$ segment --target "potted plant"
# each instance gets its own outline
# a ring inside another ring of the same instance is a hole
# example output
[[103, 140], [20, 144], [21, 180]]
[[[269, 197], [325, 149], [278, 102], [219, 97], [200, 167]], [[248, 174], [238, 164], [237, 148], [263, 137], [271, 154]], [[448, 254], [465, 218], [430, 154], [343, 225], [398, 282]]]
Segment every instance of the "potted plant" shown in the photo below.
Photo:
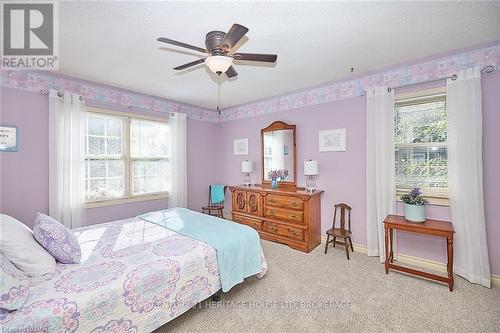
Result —
[[410, 192], [401, 196], [401, 200], [405, 203], [405, 216], [406, 220], [413, 222], [418, 222], [420, 223], [426, 221], [426, 206], [429, 202], [422, 195], [422, 193], [419, 187], [414, 187]]
[[271, 186], [274, 190], [275, 189], [278, 187], [277, 178], [280, 177], [280, 172], [277, 170], [270, 170], [268, 174], [268, 178], [271, 178]]

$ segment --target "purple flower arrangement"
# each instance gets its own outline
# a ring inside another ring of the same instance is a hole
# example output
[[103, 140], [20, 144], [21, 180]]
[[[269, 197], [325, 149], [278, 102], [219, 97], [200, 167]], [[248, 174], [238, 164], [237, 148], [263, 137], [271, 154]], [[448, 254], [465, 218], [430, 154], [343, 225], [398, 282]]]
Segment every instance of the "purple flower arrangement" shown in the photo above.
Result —
[[276, 179], [281, 178], [279, 179], [283, 180], [289, 175], [289, 171], [285, 169], [282, 169], [278, 170], [273, 170], [269, 171], [268, 176], [271, 179]]
[[270, 172], [269, 170], [268, 176], [271, 180], [272, 179], [276, 180], [279, 176], [279, 171], [277, 170], [271, 170]]
[[414, 187], [410, 192], [401, 196], [401, 200], [405, 203], [411, 205], [416, 205], [420, 206], [429, 204], [428, 200], [423, 197], [422, 194], [420, 187]]

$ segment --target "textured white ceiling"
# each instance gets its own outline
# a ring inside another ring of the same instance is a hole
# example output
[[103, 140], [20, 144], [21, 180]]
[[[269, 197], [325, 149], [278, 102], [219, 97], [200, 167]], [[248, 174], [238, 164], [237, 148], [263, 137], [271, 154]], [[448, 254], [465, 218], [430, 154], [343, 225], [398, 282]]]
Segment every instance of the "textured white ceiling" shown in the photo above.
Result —
[[221, 103], [223, 108], [281, 94], [349, 76], [351, 66], [357, 74], [439, 53], [500, 39], [500, 2], [269, 2], [60, 2], [60, 72], [78, 77], [213, 109], [216, 104], [216, 76], [202, 65], [183, 72], [173, 71], [173, 67], [195, 60], [200, 56], [196, 52], [157, 42], [156, 38], [161, 36], [204, 47], [205, 34], [212, 30], [227, 31], [232, 24], [237, 22], [250, 28], [238, 52], [277, 53], [279, 61], [273, 66], [263, 65], [235, 64], [239, 78], [223, 81], [221, 88]]

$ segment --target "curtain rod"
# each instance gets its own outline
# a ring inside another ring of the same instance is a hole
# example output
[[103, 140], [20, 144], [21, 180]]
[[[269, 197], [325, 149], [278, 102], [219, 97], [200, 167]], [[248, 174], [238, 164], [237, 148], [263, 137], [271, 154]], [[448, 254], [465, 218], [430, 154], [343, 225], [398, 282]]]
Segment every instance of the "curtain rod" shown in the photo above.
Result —
[[[145, 111], [152, 113], [160, 113], [164, 115], [168, 115], [169, 117], [173, 117], [175, 116], [175, 112], [170, 111], [166, 112], [162, 111], [156, 111], [154, 110], [141, 107], [138, 107], [130, 105], [125, 105], [117, 104], [106, 102], [97, 102], [97, 104], [100, 104], [105, 106], [107, 105], [116, 107], [117, 105], [120, 107], [128, 108], [129, 110], [133, 110], [133, 109]], [[40, 92], [41, 94], [46, 96], [49, 95], [49, 91], [45, 89], [41, 89]], [[58, 98], [59, 97], [63, 97], [63, 92], [59, 91], [57, 93]], [[80, 100], [83, 100], [83, 96], [79, 95]], [[179, 112], [182, 113], [184, 112]]]
[[[96, 102], [97, 104], [113, 106], [116, 107], [117, 105], [120, 107], [129, 108], [127, 109], [132, 110], [134, 109], [148, 112], [153, 113], [160, 113], [164, 115], [168, 115], [170, 117], [174, 117], [176, 112], [168, 111], [167, 112], [163, 111], [158, 111], [146, 108], [129, 105], [124, 105], [106, 102]], [[49, 95], [49, 91], [45, 89], [41, 89], [40, 92], [41, 94], [46, 96]], [[63, 97], [63, 92], [59, 91], [57, 93], [58, 98], [59, 97]], [[83, 101], [83, 97], [79, 94], [79, 98], [82, 102]], [[182, 113], [187, 115], [188, 114], [183, 112], [179, 112], [177, 113]]]
[[[387, 89], [389, 93], [392, 89], [407, 87], [408, 87], [436, 82], [449, 79], [453, 80], [453, 81], [457, 79], [457, 74], [453, 74], [453, 75], [436, 79], [435, 79], [408, 84], [395, 87], [388, 87]], [[488, 65], [481, 69], [481, 73], [492, 73], [495, 69], [495, 67], [491, 65]], [[367, 92], [368, 91], [365, 90], [361, 91], [361, 96], [366, 96]]]
[[[46, 89], [41, 89], [40, 92], [41, 94], [46, 96], [49, 95], [49, 91]], [[64, 96], [64, 93], [58, 90], [57, 92], [57, 96], [61, 98]], [[79, 100], [82, 101], [83, 101], [83, 98], [80, 94], [79, 96]]]

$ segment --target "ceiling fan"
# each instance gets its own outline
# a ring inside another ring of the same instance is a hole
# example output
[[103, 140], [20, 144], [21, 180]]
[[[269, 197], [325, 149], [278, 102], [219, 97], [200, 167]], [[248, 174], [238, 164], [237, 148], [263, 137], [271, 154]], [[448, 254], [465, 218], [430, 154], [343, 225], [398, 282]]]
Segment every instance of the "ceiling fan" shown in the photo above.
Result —
[[233, 24], [229, 31], [226, 33], [222, 31], [212, 31], [206, 34], [205, 43], [206, 48], [202, 48], [174, 40], [162, 37], [158, 38], [158, 41], [182, 47], [204, 53], [209, 56], [185, 64], [174, 68], [174, 70], [183, 70], [204, 62], [211, 71], [219, 75], [225, 72], [229, 79], [238, 75], [233, 66], [233, 60], [252, 61], [274, 63], [277, 59], [277, 55], [273, 54], [237, 53], [233, 53], [235, 46], [240, 40], [249, 30], [249, 29], [239, 24]]

